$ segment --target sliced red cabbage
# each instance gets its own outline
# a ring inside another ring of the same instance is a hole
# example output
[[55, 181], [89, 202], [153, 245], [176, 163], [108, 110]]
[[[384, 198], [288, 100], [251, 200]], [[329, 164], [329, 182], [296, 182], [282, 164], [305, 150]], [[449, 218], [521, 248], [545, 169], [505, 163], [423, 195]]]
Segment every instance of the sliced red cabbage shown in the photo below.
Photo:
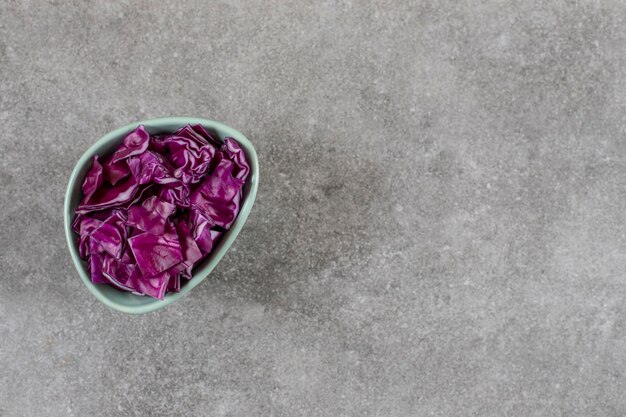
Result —
[[91, 277], [92, 282], [95, 284], [105, 284], [111, 282], [103, 275], [103, 268], [104, 256], [99, 253], [95, 252], [90, 254], [89, 262], [89, 266]]
[[194, 125], [188, 126], [180, 130], [186, 131], [190, 128], [192, 130], [198, 135], [214, 146], [219, 148], [221, 145], [220, 141], [215, 139], [213, 135], [211, 135], [201, 124]]
[[126, 161], [124, 160], [114, 163], [112, 162], [113, 158], [113, 154], [103, 159], [102, 167], [103, 165], [103, 174], [105, 179], [112, 185], [114, 185], [122, 179], [130, 175], [130, 170]]
[[94, 218], [78, 215], [76, 220], [80, 219], [76, 227], [78, 228], [79, 238], [78, 244], [79, 250], [79, 255], [84, 258], [89, 254], [89, 241], [91, 237], [92, 232], [98, 228], [104, 221]]
[[139, 184], [146, 184], [152, 182], [159, 184], [169, 184], [177, 181], [172, 172], [172, 169], [166, 159], [162, 156], [151, 151], [147, 151], [135, 157], [129, 158], [127, 162], [132, 175]]
[[138, 270], [137, 266], [132, 263], [123, 261], [110, 256], [104, 256], [101, 267], [102, 275], [112, 284], [118, 288], [128, 291], [136, 291], [132, 285], [135, 280], [131, 278], [137, 275], [136, 269]]
[[192, 236], [200, 250], [204, 254], [210, 253], [216, 240], [221, 236], [221, 232], [215, 230], [211, 230], [211, 227], [215, 226], [215, 222], [205, 215], [198, 209], [192, 208], [189, 217], [189, 226]]
[[176, 274], [178, 275], [171, 276], [167, 286], [167, 291], [178, 292], [180, 291], [181, 287], [181, 278], [180, 274]]
[[175, 226], [180, 246], [183, 259], [181, 263], [184, 266], [181, 271], [195, 264], [195, 262], [201, 259], [203, 255], [200, 249], [196, 243], [186, 223], [179, 221]]
[[162, 200], [175, 205], [180, 208], [186, 208], [190, 207], [189, 194], [190, 196], [189, 186], [181, 181], [171, 183], [160, 186], [158, 190], [158, 197]]
[[84, 196], [84, 200], [89, 200], [97, 190], [102, 185], [103, 179], [103, 167], [99, 162], [96, 154], [93, 159], [93, 163], [92, 167], [89, 172], [88, 172], [82, 185], [82, 189]]
[[207, 177], [195, 191], [191, 193], [190, 200], [191, 204], [203, 212], [205, 216], [210, 218], [214, 221], [216, 225], [226, 229], [230, 228], [238, 213], [242, 192], [243, 181], [232, 176], [232, 172], [234, 167], [234, 163], [224, 158], [217, 166], [212, 174]]
[[153, 277], [138, 277], [132, 281], [133, 288], [136, 292], [150, 296], [162, 300], [167, 290], [171, 275], [166, 271], [165, 271]]
[[127, 202], [131, 201], [139, 189], [139, 185], [132, 176], [131, 176], [118, 183], [114, 186], [105, 182], [90, 198], [84, 198], [82, 202], [79, 205], [76, 211], [83, 214], [94, 211], [120, 206]]
[[172, 135], [168, 135], [160, 136], [153, 146], [153, 148], [164, 153], [173, 168], [173, 175], [184, 183], [197, 183], [208, 170], [212, 159], [216, 152], [216, 148], [195, 132], [190, 128], [187, 127]]
[[116, 163], [131, 156], [143, 154], [148, 149], [150, 137], [142, 124], [125, 137], [122, 144], [114, 153], [112, 159], [112, 163]]
[[200, 125], [188, 126], [170, 134], [150, 136], [142, 125], [128, 134], [113, 154], [95, 157], [82, 185], [83, 195], [71, 227], [78, 235], [79, 255], [86, 261], [93, 284], [110, 284], [120, 290], [162, 299], [167, 291], [180, 292], [182, 278], [191, 279], [193, 268], [211, 252], [223, 231], [229, 229], [239, 212], [243, 186], [251, 171], [245, 155], [238, 143], [231, 138], [226, 138], [222, 144]]
[[90, 235], [91, 241], [95, 243], [110, 255], [118, 259], [121, 259], [126, 238], [125, 218], [120, 211], [116, 212], [98, 226]]
[[133, 227], [153, 234], [160, 235], [164, 233], [165, 227], [167, 220], [176, 210], [176, 206], [167, 202], [160, 200], [157, 196], [153, 196], [143, 201], [142, 205], [134, 205], [128, 209], [128, 218], [126, 224]]
[[233, 177], [244, 181], [246, 180], [249, 174], [250, 168], [247, 162], [245, 155], [243, 151], [240, 147], [238, 143], [231, 138], [226, 138], [221, 148], [222, 153], [230, 160], [234, 163], [234, 168], [232, 174]]
[[156, 235], [146, 232], [139, 234], [128, 239], [128, 242], [138, 266], [145, 277], [153, 277], [158, 275], [162, 272], [177, 264], [183, 260], [180, 243], [174, 227], [168, 224], [164, 233], [160, 235]]

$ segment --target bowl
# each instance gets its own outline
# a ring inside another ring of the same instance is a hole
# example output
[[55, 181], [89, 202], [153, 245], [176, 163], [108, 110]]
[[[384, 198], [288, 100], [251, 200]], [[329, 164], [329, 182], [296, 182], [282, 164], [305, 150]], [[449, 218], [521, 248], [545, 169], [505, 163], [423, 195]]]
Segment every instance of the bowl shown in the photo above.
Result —
[[[80, 158], [71, 174], [67, 188], [64, 205], [64, 220], [65, 232], [71, 257], [81, 279], [95, 298], [112, 309], [128, 314], [142, 314], [162, 308], [181, 298], [202, 282], [209, 275], [231, 246], [245, 223], [252, 208], [258, 188], [259, 172], [257, 154], [251, 142], [240, 132], [219, 122], [199, 118], [185, 117], [169, 117], [136, 122], [107, 133], [92, 145]], [[225, 232], [208, 256], [194, 269], [192, 279], [185, 283], [179, 293], [167, 293], [163, 300], [120, 291], [108, 285], [96, 285], [92, 283], [86, 262], [81, 259], [78, 253], [78, 235], [72, 230], [71, 225], [75, 215], [75, 210], [82, 197], [82, 184], [85, 176], [91, 166], [94, 155], [106, 155], [118, 147], [126, 135], [142, 123], [150, 134], [170, 133], [188, 124], [200, 124], [222, 140], [227, 137], [233, 137], [240, 145], [247, 157], [251, 171], [243, 190], [242, 202], [238, 216], [229, 230]]]

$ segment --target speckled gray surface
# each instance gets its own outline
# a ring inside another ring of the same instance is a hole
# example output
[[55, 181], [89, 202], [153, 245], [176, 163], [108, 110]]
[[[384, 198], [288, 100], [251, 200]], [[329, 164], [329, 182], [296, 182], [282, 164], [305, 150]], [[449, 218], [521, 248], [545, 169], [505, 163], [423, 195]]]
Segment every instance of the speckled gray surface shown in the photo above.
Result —
[[[200, 2], [78, 2], [0, 1], [0, 187], [2, 230], [0, 244], [0, 417], [9, 416], [513, 416], [624, 416], [626, 410], [626, 5], [621, 1], [557, 1], [431, 2]], [[94, 301], [73, 269], [62, 232], [62, 200], [68, 174], [83, 151], [103, 133], [135, 120], [170, 115], [190, 115], [220, 120], [244, 132], [258, 147], [262, 179], [257, 203], [240, 237], [209, 279], [186, 298], [164, 310], [135, 318], [116, 313]]]

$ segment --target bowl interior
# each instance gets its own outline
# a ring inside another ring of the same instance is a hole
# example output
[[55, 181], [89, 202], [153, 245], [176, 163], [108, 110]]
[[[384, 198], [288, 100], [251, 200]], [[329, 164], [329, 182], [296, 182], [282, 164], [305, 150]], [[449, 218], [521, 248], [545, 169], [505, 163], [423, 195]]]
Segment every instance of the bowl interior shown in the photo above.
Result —
[[[130, 124], [106, 134], [82, 155], [71, 174], [65, 198], [64, 211], [65, 232], [72, 259], [81, 278], [92, 294], [99, 300], [111, 308], [126, 313], [137, 314], [149, 312], [168, 305], [186, 294], [207, 277], [227, 251], [243, 226], [252, 208], [257, 191], [259, 178], [258, 161], [255, 149], [248, 139], [240, 132], [221, 123], [204, 119], [184, 117], [172, 117], [142, 121]], [[194, 270], [192, 279], [184, 283], [179, 293], [167, 293], [162, 301], [146, 296], [140, 296], [126, 292], [119, 291], [108, 285], [95, 285], [91, 281], [86, 263], [79, 257], [77, 243], [78, 235], [72, 231], [71, 226], [76, 208], [82, 197], [82, 183], [86, 174], [91, 167], [94, 154], [105, 155], [114, 151], [126, 135], [142, 123], [150, 134], [170, 133], [188, 124], [201, 124], [221, 140], [227, 137], [232, 137], [237, 140], [246, 154], [250, 165], [251, 171], [243, 190], [242, 204], [237, 218], [230, 229], [225, 232], [214, 249]]]

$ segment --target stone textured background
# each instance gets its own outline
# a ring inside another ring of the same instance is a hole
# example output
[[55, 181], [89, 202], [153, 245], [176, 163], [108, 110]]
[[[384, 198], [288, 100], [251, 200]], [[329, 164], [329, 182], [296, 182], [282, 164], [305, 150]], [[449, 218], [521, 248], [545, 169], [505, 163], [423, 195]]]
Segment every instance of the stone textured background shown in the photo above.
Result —
[[[0, 2], [0, 221], [0, 416], [566, 416], [625, 416], [626, 408], [626, 3], [619, 1], [389, 1], [365, 2], [201, 1], [166, 2], [22, 1], [4, 0]], [[256, 145], [262, 166], [258, 201], [240, 237], [209, 279], [187, 297], [164, 310], [136, 318], [119, 314], [95, 302], [73, 269], [63, 236], [62, 205], [66, 182], [75, 162], [88, 146], [107, 131], [136, 120], [171, 115], [187, 115], [218, 119], [244, 132]]]

